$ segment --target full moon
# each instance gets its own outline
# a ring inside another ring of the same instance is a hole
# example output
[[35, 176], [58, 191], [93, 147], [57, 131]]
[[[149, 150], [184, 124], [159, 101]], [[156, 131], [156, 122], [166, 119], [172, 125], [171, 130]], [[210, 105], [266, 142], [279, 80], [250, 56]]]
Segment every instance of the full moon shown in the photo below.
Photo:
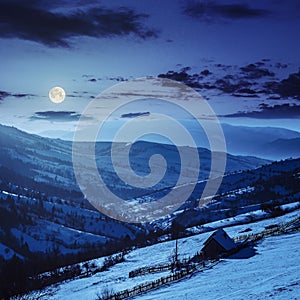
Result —
[[54, 103], [60, 103], [64, 101], [66, 94], [63, 88], [59, 87], [53, 87], [49, 92], [49, 96], [50, 100]]

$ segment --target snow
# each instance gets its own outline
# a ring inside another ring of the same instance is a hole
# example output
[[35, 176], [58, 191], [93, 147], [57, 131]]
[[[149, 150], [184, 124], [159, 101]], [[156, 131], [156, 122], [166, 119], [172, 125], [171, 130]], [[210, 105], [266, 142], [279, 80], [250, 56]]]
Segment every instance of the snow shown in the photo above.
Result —
[[20, 258], [22, 258], [22, 256], [18, 254], [14, 251], [8, 247], [4, 244], [0, 242], [0, 256], [1, 256], [5, 259], [11, 259], [15, 254]]
[[223, 229], [218, 229], [212, 236], [214, 240], [218, 242], [219, 246], [220, 245], [227, 250], [231, 250], [232, 249], [236, 246], [234, 242], [226, 233]]
[[[252, 233], [262, 231], [264, 227], [272, 224], [276, 222], [281, 223], [290, 221], [295, 218], [299, 215], [298, 211], [291, 212], [284, 215], [276, 218], [268, 218], [269, 214], [261, 210], [258, 210], [243, 214], [236, 215], [237, 216], [219, 220], [217, 221], [206, 223], [203, 227], [195, 226], [187, 230], [195, 233], [200, 233], [207, 230], [212, 230], [226, 227], [226, 231], [234, 235], [238, 235], [242, 231], [250, 227], [253, 229]], [[293, 210], [300, 206], [298, 202], [286, 204], [281, 206], [282, 209], [286, 211]], [[254, 221], [258, 222], [252, 223]]]
[[24, 259], [24, 257], [22, 255], [15, 251], [7, 245], [5, 243], [1, 237], [4, 233], [5, 233], [3, 229], [0, 228], [0, 237], [2, 241], [0, 241], [0, 260], [2, 259], [7, 260], [11, 259], [15, 254], [19, 259]]
[[271, 225], [278, 224], [280, 224], [288, 222], [298, 217], [299, 217], [299, 210], [298, 210], [279, 217], [267, 219], [262, 220], [258, 222], [247, 224], [238, 225], [229, 227], [225, 229], [229, 236], [234, 237], [241, 235], [244, 235], [243, 231], [249, 228], [251, 229], [251, 231], [247, 233], [257, 233], [262, 231], [267, 227]]
[[[35, 252], [43, 252], [50, 251], [53, 247], [57, 246], [59, 250], [62, 254], [73, 253], [80, 250], [80, 247], [84, 247], [87, 243], [93, 243], [104, 244], [107, 239], [105, 237], [87, 232], [84, 232], [61, 225], [44, 220], [38, 222], [38, 226], [32, 226], [28, 234], [23, 232], [18, 229], [14, 228], [11, 229], [11, 233], [17, 238], [28, 244], [30, 251]], [[78, 247], [74, 249], [73, 245], [76, 240]]]
[[[300, 273], [299, 269], [300, 259], [299, 241], [300, 233], [269, 237], [258, 244], [257, 249], [258, 254], [248, 259], [225, 259], [211, 269], [195, 273], [189, 277], [152, 291], [144, 295], [138, 296], [134, 299], [199, 299], [200, 294], [202, 299], [263, 299], [272, 297], [276, 299], [294, 299], [300, 292]], [[96, 299], [96, 295], [106, 287], [112, 288], [115, 292], [130, 288], [142, 283], [151, 281], [170, 274], [170, 271], [139, 276], [132, 278], [128, 278], [129, 272], [141, 267], [150, 266], [167, 263], [175, 247], [175, 241], [169, 241], [134, 250], [125, 256], [125, 262], [117, 264], [106, 271], [98, 273], [88, 278], [83, 278], [65, 282], [59, 285], [53, 286], [46, 289], [47, 297], [42, 299], [52, 300], [85, 299]], [[250, 233], [262, 231], [266, 226], [289, 221], [299, 216], [299, 210], [276, 218], [264, 220], [254, 223], [231, 226], [225, 229], [230, 237], [235, 237], [247, 228], [251, 229]], [[179, 258], [186, 258], [193, 255], [202, 248], [204, 242], [212, 233], [207, 232], [178, 240]], [[101, 264], [104, 258], [100, 258], [97, 264]]]
[[[34, 222], [32, 226], [28, 224], [11, 227], [11, 233], [18, 241], [21, 248], [27, 243], [29, 250], [33, 252], [52, 252], [54, 248], [57, 248], [61, 254], [77, 253], [90, 247], [100, 247], [106, 243], [109, 239], [117, 239], [126, 237], [133, 238], [140, 229], [137, 226], [125, 224], [108, 219], [102, 216], [99, 212], [79, 207], [79, 204], [61, 199], [53, 199], [55, 203], [44, 200], [42, 202], [43, 208], [45, 212], [45, 216], [36, 215], [35, 208], [40, 203], [39, 199], [22, 195], [15, 194], [15, 193], [2, 190], [0, 193], [0, 198], [7, 207], [7, 201], [11, 199], [19, 213], [23, 213], [24, 206]], [[7, 253], [6, 247], [13, 252], [10, 253], [15, 253], [12, 245], [0, 248], [0, 256], [6, 259], [10, 259], [13, 254]], [[0, 234], [5, 236], [5, 232], [0, 229]]]
[[[166, 271], [158, 273], [145, 275], [132, 278], [128, 278], [129, 272], [141, 267], [161, 264], [165, 264], [169, 262], [169, 258], [175, 246], [175, 240], [166, 242], [135, 250], [126, 255], [125, 262], [114, 266], [104, 272], [98, 273], [91, 277], [79, 279], [63, 283], [54, 291], [50, 288], [54, 294], [52, 297], [47, 295], [47, 299], [65, 300], [72, 299], [95, 299], [97, 293], [107, 286], [112, 287], [114, 291], [120, 291], [129, 288], [131, 288], [141, 283], [154, 280], [170, 274], [170, 271]], [[201, 235], [188, 238], [179, 241], [179, 258], [187, 257], [192, 255], [199, 251], [204, 241], [209, 237], [210, 233], [206, 233]]]
[[300, 259], [299, 241], [300, 237], [300, 233], [295, 234], [272, 237], [265, 240], [257, 246], [258, 254], [248, 259], [227, 259], [216, 265], [213, 269], [197, 273], [186, 279], [135, 298], [140, 300], [157, 299], [199, 299], [199, 294], [201, 299], [278, 299], [296, 299], [300, 292], [300, 273], [299, 269]]

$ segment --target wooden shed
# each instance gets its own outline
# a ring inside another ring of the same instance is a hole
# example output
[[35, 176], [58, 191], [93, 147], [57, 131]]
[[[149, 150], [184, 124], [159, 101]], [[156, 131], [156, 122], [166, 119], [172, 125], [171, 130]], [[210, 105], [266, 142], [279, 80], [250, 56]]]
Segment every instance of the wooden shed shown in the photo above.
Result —
[[237, 247], [236, 243], [233, 241], [223, 229], [219, 229], [213, 233], [204, 243], [204, 245], [201, 251], [205, 259], [206, 258], [216, 258], [223, 254], [229, 253]]

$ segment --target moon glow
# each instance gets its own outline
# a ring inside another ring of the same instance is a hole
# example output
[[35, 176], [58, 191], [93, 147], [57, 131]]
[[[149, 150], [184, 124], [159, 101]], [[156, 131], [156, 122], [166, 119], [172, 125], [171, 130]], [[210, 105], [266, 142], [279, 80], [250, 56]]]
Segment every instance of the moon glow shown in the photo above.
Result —
[[57, 104], [63, 102], [65, 98], [66, 94], [63, 88], [59, 87], [53, 87], [49, 92], [49, 97], [52, 102]]

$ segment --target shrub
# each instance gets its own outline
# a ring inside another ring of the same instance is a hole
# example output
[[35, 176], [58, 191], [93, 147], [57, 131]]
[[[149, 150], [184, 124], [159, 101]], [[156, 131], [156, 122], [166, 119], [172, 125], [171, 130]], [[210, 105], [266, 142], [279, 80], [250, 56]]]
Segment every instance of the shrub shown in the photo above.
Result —
[[113, 295], [114, 294], [114, 290], [113, 289], [108, 287], [109, 286], [107, 286], [103, 288], [101, 292], [99, 292], [96, 294], [97, 296], [96, 300], [103, 300], [107, 299]]

